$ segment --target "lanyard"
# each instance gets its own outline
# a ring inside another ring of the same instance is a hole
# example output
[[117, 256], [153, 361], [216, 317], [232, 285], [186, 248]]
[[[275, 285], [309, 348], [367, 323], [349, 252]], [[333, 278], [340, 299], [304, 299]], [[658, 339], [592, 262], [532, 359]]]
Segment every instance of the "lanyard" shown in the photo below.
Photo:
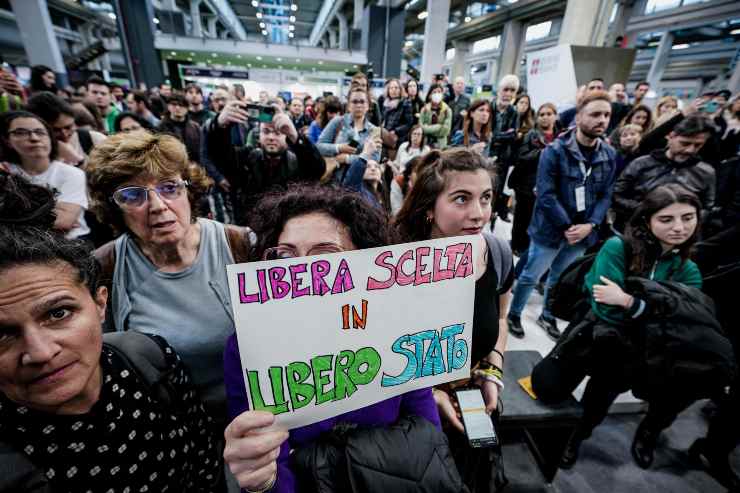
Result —
[[593, 164], [587, 171], [584, 162], [580, 161], [579, 162], [579, 167], [584, 177], [582, 184], [584, 186], [586, 182], [589, 177], [590, 176], [593, 169]]

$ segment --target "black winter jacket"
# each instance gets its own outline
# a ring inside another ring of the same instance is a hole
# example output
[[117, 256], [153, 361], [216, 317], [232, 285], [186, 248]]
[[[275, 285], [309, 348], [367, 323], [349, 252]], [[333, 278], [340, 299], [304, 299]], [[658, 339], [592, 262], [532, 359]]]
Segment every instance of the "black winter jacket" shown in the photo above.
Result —
[[547, 145], [542, 132], [536, 129], [532, 129], [526, 135], [523, 142], [518, 151], [518, 159], [514, 168], [510, 175], [508, 185], [520, 196], [525, 195], [533, 198], [535, 194], [534, 191], [536, 184], [537, 173], [540, 155], [542, 151]]
[[612, 206], [616, 214], [615, 226], [619, 231], [625, 225], [636, 208], [649, 192], [658, 186], [671, 183], [678, 183], [697, 195], [702, 203], [703, 211], [707, 212], [714, 206], [716, 189], [716, 177], [714, 169], [706, 163], [693, 159], [683, 163], [679, 163], [667, 158], [664, 150], [660, 150], [634, 160], [625, 169], [619, 177], [615, 185]]
[[384, 105], [384, 98], [380, 98], [378, 102], [382, 112], [382, 127], [389, 131], [395, 131], [398, 138], [397, 145], [407, 140], [408, 134], [410, 129], [413, 124], [413, 115], [410, 101], [406, 99], [401, 99], [395, 109], [387, 109]]
[[567, 328], [550, 355], [583, 369], [584, 376], [603, 366], [606, 354], [610, 361], [619, 361], [619, 367], [610, 370], [621, 374], [626, 382], [632, 383], [632, 392], [639, 398], [649, 400], [654, 396], [663, 396], [667, 389], [679, 388], [696, 399], [711, 397], [717, 394], [735, 378], [737, 371], [731, 342], [725, 335], [716, 317], [714, 302], [698, 289], [670, 281], [655, 281], [639, 277], [629, 277], [626, 281], [627, 292], [646, 302], [646, 308], [630, 327], [618, 328], [595, 317], [592, 311], [582, 311]]
[[335, 430], [319, 441], [295, 451], [291, 459], [302, 491], [314, 493], [467, 493], [468, 489], [461, 480], [444, 434], [423, 417], [409, 416], [388, 427], [374, 428], [358, 428], [350, 427], [343, 430]]

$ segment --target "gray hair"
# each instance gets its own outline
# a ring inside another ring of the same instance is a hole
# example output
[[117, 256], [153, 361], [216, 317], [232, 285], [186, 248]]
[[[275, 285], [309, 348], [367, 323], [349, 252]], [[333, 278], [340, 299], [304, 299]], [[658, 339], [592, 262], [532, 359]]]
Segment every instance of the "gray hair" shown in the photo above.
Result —
[[499, 82], [498, 86], [498, 90], [507, 87], [512, 87], [518, 91], [520, 84], [519, 78], [513, 74], [507, 74], [502, 77]]

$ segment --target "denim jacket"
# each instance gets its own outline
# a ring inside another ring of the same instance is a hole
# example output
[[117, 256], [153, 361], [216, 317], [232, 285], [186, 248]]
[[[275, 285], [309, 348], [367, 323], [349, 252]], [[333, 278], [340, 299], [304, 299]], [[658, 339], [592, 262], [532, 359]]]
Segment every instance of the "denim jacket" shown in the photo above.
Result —
[[[601, 224], [610, 205], [612, 193], [616, 179], [615, 150], [602, 140], [598, 140], [590, 165], [591, 172], [586, 178], [579, 164], [586, 161], [579, 148], [575, 136], [577, 130], [573, 129], [563, 134], [543, 150], [540, 157], [537, 175], [535, 208], [528, 232], [533, 241], [552, 248], [558, 247], [564, 238], [564, 233], [571, 225], [590, 223], [597, 225]], [[576, 189], [584, 184], [585, 177], [585, 211], [577, 212]], [[589, 247], [597, 241], [597, 233], [596, 229], [582, 241], [584, 246]]]
[[[364, 128], [359, 131], [355, 130], [351, 114], [342, 115], [334, 118], [325, 126], [318, 139], [317, 146], [322, 156], [332, 157], [339, 154], [338, 147], [341, 144], [347, 144], [353, 139], [359, 143], [359, 150], [361, 151], [370, 132], [375, 127], [366, 117], [364, 123]], [[372, 156], [366, 156], [367, 159], [380, 160], [380, 150], [378, 149]], [[358, 159], [360, 155], [355, 155], [349, 161], [349, 165]], [[341, 128], [337, 133], [337, 128], [341, 123]]]

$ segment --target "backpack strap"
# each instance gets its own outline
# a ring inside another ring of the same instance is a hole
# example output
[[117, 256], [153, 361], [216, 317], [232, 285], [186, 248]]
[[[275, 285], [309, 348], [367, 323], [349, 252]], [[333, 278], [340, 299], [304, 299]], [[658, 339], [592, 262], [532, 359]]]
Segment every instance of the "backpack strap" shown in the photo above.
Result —
[[513, 261], [512, 252], [509, 243], [487, 232], [483, 232], [493, 263], [497, 276], [497, 290], [500, 291], [510, 274]]
[[77, 130], [79, 142], [82, 149], [86, 155], [90, 155], [89, 154], [93, 147], [93, 142], [92, 137], [90, 133], [87, 129], [78, 128]]
[[32, 463], [27, 456], [15, 449], [8, 443], [0, 441], [0, 491], [35, 493], [51, 493], [51, 488], [43, 471]]
[[103, 334], [103, 342], [105, 346], [113, 351], [124, 360], [127, 366], [137, 374], [157, 397], [159, 402], [168, 406], [174, 399], [174, 394], [167, 380], [167, 376], [170, 371], [162, 348], [152, 336], [134, 331], [126, 331], [124, 332], [113, 332]]
[[256, 233], [249, 227], [242, 227], [228, 224], [224, 224], [224, 229], [229, 247], [233, 256], [235, 263], [246, 263], [249, 259], [250, 253], [256, 244], [257, 238]]

